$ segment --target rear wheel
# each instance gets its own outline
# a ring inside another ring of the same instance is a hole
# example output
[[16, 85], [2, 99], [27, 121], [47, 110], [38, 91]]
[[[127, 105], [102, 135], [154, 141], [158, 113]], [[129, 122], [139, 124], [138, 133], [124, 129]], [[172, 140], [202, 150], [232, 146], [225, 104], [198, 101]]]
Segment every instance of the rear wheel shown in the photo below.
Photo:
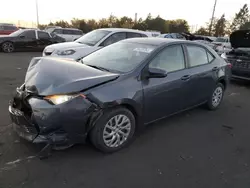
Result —
[[209, 110], [216, 110], [220, 105], [223, 99], [224, 94], [224, 90], [225, 88], [223, 84], [219, 83], [218, 83], [213, 91], [213, 92], [210, 97], [207, 103], [207, 106]]
[[90, 137], [92, 143], [95, 147], [103, 152], [108, 153], [116, 152], [117, 151], [123, 148], [128, 145], [132, 141], [135, 131], [135, 118], [131, 111], [125, 108], [121, 107], [113, 109], [112, 109], [105, 112], [103, 116], [98, 120], [94, 128], [91, 130]]
[[14, 45], [12, 42], [5, 42], [2, 44], [2, 48], [3, 52], [8, 53], [10, 53], [14, 51], [15, 50]]

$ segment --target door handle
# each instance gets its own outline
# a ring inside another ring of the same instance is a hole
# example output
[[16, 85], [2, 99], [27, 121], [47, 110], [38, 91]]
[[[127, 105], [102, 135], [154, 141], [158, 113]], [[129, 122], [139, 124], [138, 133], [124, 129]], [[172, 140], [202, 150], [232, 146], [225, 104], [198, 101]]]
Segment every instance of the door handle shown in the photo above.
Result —
[[213, 66], [212, 71], [217, 71], [218, 69], [218, 67], [214, 67]]
[[183, 75], [185, 76], [181, 77], [181, 80], [189, 80], [191, 76], [189, 75]]

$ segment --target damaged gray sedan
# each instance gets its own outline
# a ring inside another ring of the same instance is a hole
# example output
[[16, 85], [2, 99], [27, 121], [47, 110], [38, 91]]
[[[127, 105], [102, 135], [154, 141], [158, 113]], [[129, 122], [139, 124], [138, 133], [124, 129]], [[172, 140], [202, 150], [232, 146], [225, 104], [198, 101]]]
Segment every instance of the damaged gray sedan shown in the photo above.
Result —
[[192, 42], [172, 39], [150, 38], [135, 38], [118, 42], [89, 55], [78, 62], [50, 57], [34, 58], [31, 62], [27, 71], [24, 84], [18, 88], [14, 98], [10, 101], [9, 110], [16, 132], [22, 137], [34, 143], [45, 143], [47, 148], [63, 148], [71, 146], [77, 143], [84, 143], [88, 137], [95, 147], [104, 152], [114, 152], [131, 143], [137, 129], [141, 126], [204, 103], [212, 110], [217, 109], [221, 103], [227, 85], [230, 66], [212, 50], [204, 45]]

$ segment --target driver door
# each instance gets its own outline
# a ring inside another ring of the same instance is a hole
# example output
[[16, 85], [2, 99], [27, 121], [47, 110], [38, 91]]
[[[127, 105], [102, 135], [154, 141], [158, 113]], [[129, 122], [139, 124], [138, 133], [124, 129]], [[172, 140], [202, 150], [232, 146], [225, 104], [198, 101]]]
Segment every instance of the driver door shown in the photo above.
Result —
[[186, 60], [183, 49], [182, 45], [173, 45], [166, 47], [154, 57], [154, 59], [149, 63], [148, 68], [159, 68], [165, 70], [169, 74], [164, 78], [148, 78], [143, 80], [142, 82], [144, 93], [144, 99], [145, 103], [144, 109], [145, 119], [145, 123], [151, 122], [155, 120], [163, 118], [179, 111], [185, 108], [187, 104], [187, 101], [185, 101], [185, 96], [187, 87], [186, 86], [188, 78], [188, 71], [186, 68]]
[[36, 47], [37, 45], [37, 39], [36, 35], [35, 30], [28, 30], [26, 31], [25, 31], [21, 34], [20, 34], [18, 39], [15, 44], [18, 47], [16, 48], [25, 49], [32, 49]]

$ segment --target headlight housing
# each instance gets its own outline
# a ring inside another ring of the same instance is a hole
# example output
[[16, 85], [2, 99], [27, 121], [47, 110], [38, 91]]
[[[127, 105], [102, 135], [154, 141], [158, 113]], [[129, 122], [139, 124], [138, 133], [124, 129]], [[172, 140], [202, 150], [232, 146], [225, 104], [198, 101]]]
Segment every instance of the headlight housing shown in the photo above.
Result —
[[71, 55], [75, 53], [76, 51], [71, 49], [69, 50], [59, 51], [58, 50], [57, 55]]
[[52, 95], [44, 97], [44, 99], [54, 104], [54, 105], [58, 105], [64, 103], [73, 99], [79, 96], [84, 97], [82, 98], [86, 98], [86, 96], [82, 94], [69, 94], [67, 95]]

